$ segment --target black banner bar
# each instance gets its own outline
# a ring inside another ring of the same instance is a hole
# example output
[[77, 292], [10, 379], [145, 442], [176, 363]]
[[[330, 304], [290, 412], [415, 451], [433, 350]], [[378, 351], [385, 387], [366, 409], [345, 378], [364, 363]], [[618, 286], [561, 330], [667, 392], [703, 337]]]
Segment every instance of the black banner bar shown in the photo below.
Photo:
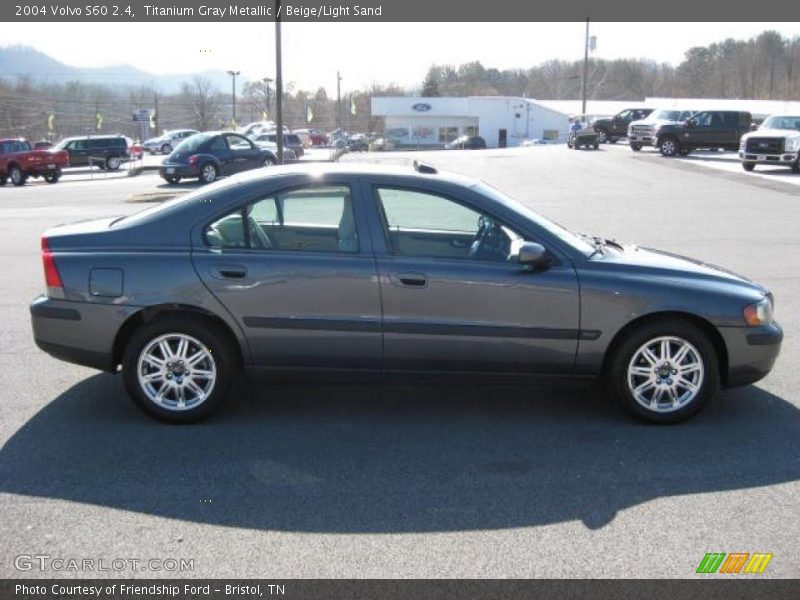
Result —
[[800, 582], [796, 580], [759, 580], [750, 575], [719, 578], [715, 575], [708, 579], [686, 580], [266, 580], [3, 580], [0, 584], [0, 598], [27, 600], [76, 600], [92, 598], [100, 600], [138, 600], [143, 599], [172, 600], [237, 599], [276, 598], [290, 600], [529, 600], [537, 599], [608, 600], [634, 599], [663, 600], [701, 599], [706, 600], [795, 600], [800, 593]]
[[800, 3], [783, 0], [761, 0], [755, 3], [742, 0], [719, 1], [671, 0], [663, 2], [644, 2], [640, 0], [572, 0], [568, 2], [529, 2], [518, 0], [493, 0], [489, 3], [458, 0], [288, 0], [281, 3], [279, 16], [275, 0], [209, 0], [205, 2], [191, 0], [4, 0], [0, 4], [0, 21], [55, 22], [257, 22], [274, 21], [277, 16], [288, 22], [518, 22], [580, 21], [589, 18], [596, 21], [633, 22], [672, 22], [676, 21], [709, 22], [715, 37], [724, 36], [724, 22], [742, 22], [759, 21], [767, 18], [773, 21], [800, 21]]

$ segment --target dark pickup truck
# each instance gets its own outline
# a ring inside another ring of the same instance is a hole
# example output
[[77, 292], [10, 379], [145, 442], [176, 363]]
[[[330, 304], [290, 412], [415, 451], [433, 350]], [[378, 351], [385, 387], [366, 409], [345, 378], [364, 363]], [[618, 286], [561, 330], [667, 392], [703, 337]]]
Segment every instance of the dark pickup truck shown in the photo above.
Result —
[[602, 143], [614, 143], [619, 139], [626, 138], [628, 131], [628, 127], [631, 122], [644, 119], [650, 115], [654, 109], [648, 108], [634, 108], [630, 109], [625, 109], [613, 117], [605, 119], [598, 119], [594, 122], [593, 126], [598, 135], [598, 140]]
[[48, 183], [56, 183], [60, 177], [62, 168], [69, 166], [69, 158], [67, 153], [63, 151], [41, 150], [34, 150], [27, 140], [19, 138], [0, 139], [0, 185], [5, 185], [8, 179], [16, 186], [23, 186], [29, 177], [37, 178], [42, 175]]
[[700, 111], [682, 123], [665, 124], [659, 127], [654, 133], [655, 145], [664, 156], [687, 155], [692, 151], [698, 149], [716, 149], [720, 148], [731, 151], [738, 151], [741, 137], [751, 130], [752, 118], [750, 112], [732, 111]]

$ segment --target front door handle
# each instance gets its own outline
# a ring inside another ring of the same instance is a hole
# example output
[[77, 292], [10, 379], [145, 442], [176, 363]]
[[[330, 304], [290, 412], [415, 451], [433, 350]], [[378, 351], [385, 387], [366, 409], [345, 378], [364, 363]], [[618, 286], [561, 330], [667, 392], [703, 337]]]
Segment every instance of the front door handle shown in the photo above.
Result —
[[423, 288], [427, 286], [427, 278], [424, 274], [416, 273], [400, 273], [398, 274], [394, 274], [390, 276], [391, 281], [396, 285], [406, 287]]
[[244, 279], [247, 274], [246, 268], [240, 265], [221, 265], [210, 268], [212, 276], [218, 279]]

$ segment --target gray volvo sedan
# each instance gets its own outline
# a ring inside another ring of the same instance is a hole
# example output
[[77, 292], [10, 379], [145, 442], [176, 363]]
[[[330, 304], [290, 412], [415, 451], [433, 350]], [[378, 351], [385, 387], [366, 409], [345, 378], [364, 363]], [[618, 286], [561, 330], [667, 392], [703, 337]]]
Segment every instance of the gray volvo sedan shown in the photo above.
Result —
[[133, 401], [148, 414], [169, 422], [197, 421], [221, 406], [241, 371], [272, 376], [313, 372], [343, 373], [394, 372], [473, 375], [603, 377], [626, 409], [646, 420], [663, 423], [685, 420], [706, 405], [720, 387], [753, 383], [768, 374], [779, 352], [783, 331], [773, 319], [773, 297], [764, 287], [718, 267], [669, 253], [573, 233], [551, 222], [484, 183], [416, 164], [413, 169], [354, 165], [294, 165], [241, 175], [130, 216], [58, 226], [43, 234], [42, 249], [47, 292], [30, 305], [34, 337], [40, 348], [60, 359], [120, 374]]

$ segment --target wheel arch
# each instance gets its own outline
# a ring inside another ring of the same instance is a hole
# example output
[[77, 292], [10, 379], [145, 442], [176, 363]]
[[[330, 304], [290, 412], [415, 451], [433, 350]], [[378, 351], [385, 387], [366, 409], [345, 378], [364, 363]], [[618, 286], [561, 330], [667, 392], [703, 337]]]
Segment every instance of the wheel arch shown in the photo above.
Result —
[[151, 306], [138, 311], [128, 317], [116, 334], [112, 349], [112, 368], [115, 372], [121, 363], [125, 347], [137, 329], [145, 324], [166, 316], [192, 316], [213, 324], [218, 327], [228, 338], [237, 352], [236, 359], [240, 365], [245, 364], [245, 351], [240, 340], [227, 322], [216, 314], [206, 309], [195, 306], [175, 303], [170, 303]]
[[722, 336], [715, 326], [708, 320], [695, 314], [681, 311], [667, 310], [642, 315], [624, 325], [614, 336], [608, 346], [604, 356], [601, 373], [606, 374], [610, 363], [617, 349], [625, 338], [638, 328], [644, 325], [660, 321], [679, 320], [690, 323], [697, 327], [707, 335], [715, 350], [718, 361], [720, 380], [724, 386], [727, 382], [729, 361], [727, 348]]

